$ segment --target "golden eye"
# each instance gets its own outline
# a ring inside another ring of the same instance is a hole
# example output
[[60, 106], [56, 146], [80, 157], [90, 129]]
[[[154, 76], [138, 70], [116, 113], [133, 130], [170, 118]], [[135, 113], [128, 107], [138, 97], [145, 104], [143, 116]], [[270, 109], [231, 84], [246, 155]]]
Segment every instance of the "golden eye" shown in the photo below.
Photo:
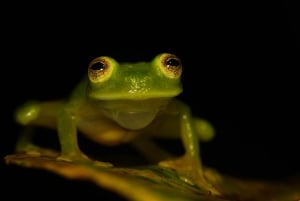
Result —
[[88, 71], [88, 76], [91, 82], [95, 83], [102, 82], [103, 82], [110, 78], [110, 76], [111, 76], [116, 63], [113, 59], [108, 57], [103, 56], [95, 59], [89, 64]]
[[170, 78], [175, 79], [180, 77], [182, 73], [182, 65], [181, 61], [176, 55], [167, 53], [165, 53], [161, 55], [160, 59], [161, 65], [160, 65], [163, 72], [166, 76]]

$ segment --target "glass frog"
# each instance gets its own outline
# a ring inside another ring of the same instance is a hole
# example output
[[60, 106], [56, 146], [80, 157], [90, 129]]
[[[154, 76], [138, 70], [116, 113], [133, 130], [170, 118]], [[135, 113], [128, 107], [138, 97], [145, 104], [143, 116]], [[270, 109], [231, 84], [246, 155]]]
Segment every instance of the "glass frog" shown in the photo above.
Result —
[[[111, 163], [98, 161], [91, 159], [80, 150], [77, 137], [77, 131], [94, 141], [106, 145], [117, 145], [121, 143], [131, 143], [149, 158], [159, 158], [167, 154], [152, 141], [151, 137], [174, 138], [181, 138], [185, 152], [182, 156], [162, 160], [158, 165], [175, 169], [191, 182], [208, 189], [214, 191], [205, 178], [199, 150], [199, 139], [206, 141], [211, 139], [214, 135], [214, 129], [208, 121], [192, 116], [190, 108], [176, 97], [182, 92], [181, 76], [182, 72], [182, 62], [176, 55], [168, 53], [161, 53], [148, 62], [119, 62], [108, 56], [101, 56], [92, 60], [88, 66], [87, 74], [75, 88], [67, 99], [47, 102], [27, 102], [16, 110], [15, 117], [17, 122], [27, 127], [40, 126], [57, 129], [60, 146], [60, 155], [57, 160], [70, 161], [95, 161], [99, 166], [110, 167]], [[33, 144], [29, 133], [23, 132], [16, 146], [16, 151], [29, 153], [34, 151], [38, 151], [37, 146]]]

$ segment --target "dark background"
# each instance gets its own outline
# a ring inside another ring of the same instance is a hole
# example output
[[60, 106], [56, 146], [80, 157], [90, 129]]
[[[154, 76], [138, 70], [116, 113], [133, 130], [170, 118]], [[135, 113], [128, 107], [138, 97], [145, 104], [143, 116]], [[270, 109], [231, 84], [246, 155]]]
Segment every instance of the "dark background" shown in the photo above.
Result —
[[[176, 53], [181, 59], [184, 65], [183, 82], [184, 92], [178, 97], [190, 105], [194, 114], [209, 120], [215, 125], [217, 132], [215, 140], [208, 143], [201, 143], [201, 151], [204, 164], [211, 166], [224, 173], [239, 177], [258, 179], [279, 180], [299, 175], [300, 166], [299, 161], [299, 102], [297, 97], [299, 77], [297, 70], [299, 66], [299, 24], [296, 17], [296, 6], [287, 1], [261, 1], [249, 3], [202, 3], [195, 5], [169, 5], [165, 7], [157, 5], [149, 13], [145, 11], [151, 5], [137, 5], [137, 9], [132, 10], [122, 5], [86, 5], [80, 8], [58, 5], [22, 5], [8, 5], [9, 14], [5, 14], [2, 30], [2, 54], [3, 58], [1, 78], [2, 94], [2, 126], [1, 157], [12, 153], [20, 127], [14, 123], [13, 116], [14, 109], [28, 99], [50, 100], [66, 96], [83, 75], [90, 60], [101, 55], [109, 55], [121, 61], [130, 61], [151, 60], [157, 53], [166, 52]], [[53, 198], [64, 195], [70, 197], [87, 195], [98, 199], [108, 196], [113, 199], [118, 197], [87, 182], [70, 181], [48, 172], [5, 165], [1, 162], [1, 180], [4, 185], [4, 190], [11, 198], [15, 198], [22, 189], [27, 190], [23, 197], [39, 198], [37, 192], [45, 193]], [[45, 136], [45, 139], [53, 140], [53, 137]], [[123, 12], [115, 11], [116, 6]], [[87, 146], [95, 146], [86, 142]]]

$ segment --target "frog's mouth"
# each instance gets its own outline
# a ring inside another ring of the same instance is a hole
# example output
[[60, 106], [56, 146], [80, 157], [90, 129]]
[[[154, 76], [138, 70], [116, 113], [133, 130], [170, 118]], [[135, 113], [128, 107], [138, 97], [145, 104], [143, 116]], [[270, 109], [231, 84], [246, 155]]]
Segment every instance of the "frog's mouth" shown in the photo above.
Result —
[[170, 99], [147, 99], [145, 100], [134, 101], [130, 100], [125, 100], [107, 101], [109, 102], [103, 101], [101, 102], [102, 110], [106, 116], [113, 120], [121, 126], [125, 128], [130, 129], [136, 130], [144, 128], [150, 124], [154, 120], [158, 113], [166, 107]]

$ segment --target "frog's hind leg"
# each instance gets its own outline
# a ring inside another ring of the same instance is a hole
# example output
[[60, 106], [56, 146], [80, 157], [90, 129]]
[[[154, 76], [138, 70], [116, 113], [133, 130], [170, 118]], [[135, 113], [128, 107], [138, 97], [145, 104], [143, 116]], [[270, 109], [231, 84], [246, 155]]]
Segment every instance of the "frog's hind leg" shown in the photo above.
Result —
[[40, 155], [41, 152], [50, 152], [38, 146], [33, 143], [34, 130], [34, 126], [41, 126], [51, 128], [56, 128], [56, 113], [61, 105], [62, 105], [62, 101], [57, 101], [42, 103], [35, 101], [31, 101], [26, 103], [17, 109], [15, 113], [15, 121], [24, 126], [21, 131], [20, 135], [15, 147], [15, 151], [20, 153], [21, 152], [32, 155]]

